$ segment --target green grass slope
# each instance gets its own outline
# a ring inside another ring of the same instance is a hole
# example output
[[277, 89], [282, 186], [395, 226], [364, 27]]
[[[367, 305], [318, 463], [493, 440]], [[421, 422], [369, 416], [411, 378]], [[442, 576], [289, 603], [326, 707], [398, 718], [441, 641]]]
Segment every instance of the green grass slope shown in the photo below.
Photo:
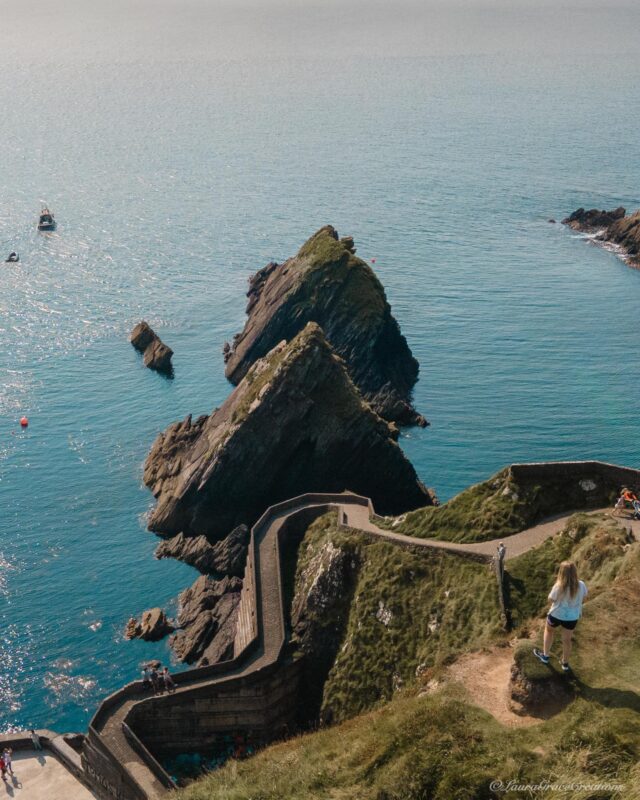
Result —
[[602, 508], [613, 502], [615, 491], [608, 483], [599, 481], [594, 491], [583, 491], [580, 481], [557, 477], [550, 466], [548, 475], [537, 474], [529, 477], [524, 469], [515, 474], [509, 466], [483, 482], [468, 488], [441, 506], [422, 508], [406, 514], [395, 520], [384, 518], [382, 525], [407, 535], [461, 542], [473, 542], [505, 537], [523, 530], [552, 515], [590, 508]]
[[[509, 564], [512, 598], [519, 636], [531, 630], [539, 637], [557, 561], [571, 556], [591, 591], [576, 633], [571, 683], [576, 699], [555, 717], [529, 728], [505, 728], [486, 712], [467, 703], [462, 688], [453, 684], [421, 696], [421, 687], [429, 674], [410, 679], [414, 663], [428, 657], [435, 664], [458, 651], [505, 639], [504, 634], [492, 628], [489, 597], [475, 601], [476, 592], [483, 587], [482, 567], [446, 557], [417, 565], [418, 555], [376, 544], [354, 543], [354, 536], [345, 536], [362, 561], [345, 638], [348, 645], [338, 658], [325, 688], [326, 701], [339, 697], [345, 716], [369, 703], [375, 708], [336, 725], [270, 747], [244, 762], [232, 762], [177, 793], [179, 800], [440, 800], [532, 797], [524, 784], [551, 784], [540, 793], [545, 799], [640, 800], [640, 544], [628, 544], [625, 529], [605, 518], [579, 515], [571, 519], [564, 533]], [[300, 565], [325, 535], [339, 544], [342, 534], [324, 517], [309, 531]], [[433, 602], [442, 603], [442, 591], [450, 591], [451, 610], [440, 609], [442, 623], [436, 640], [428, 626]], [[381, 631], [374, 625], [379, 599], [396, 612], [397, 629]], [[396, 669], [408, 676], [403, 689], [375, 694]], [[467, 630], [463, 617], [470, 613], [475, 615]], [[493, 782], [512, 786], [506, 793]], [[532, 672], [542, 665], [530, 661]]]

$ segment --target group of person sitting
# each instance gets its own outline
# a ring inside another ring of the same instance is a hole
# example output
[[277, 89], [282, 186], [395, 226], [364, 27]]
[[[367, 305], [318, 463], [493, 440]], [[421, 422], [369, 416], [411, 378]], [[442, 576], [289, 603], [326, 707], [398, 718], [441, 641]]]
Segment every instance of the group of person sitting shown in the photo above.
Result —
[[623, 488], [614, 506], [612, 514], [614, 516], [618, 516], [627, 509], [631, 510], [634, 519], [640, 519], [640, 501], [634, 492], [627, 488]]

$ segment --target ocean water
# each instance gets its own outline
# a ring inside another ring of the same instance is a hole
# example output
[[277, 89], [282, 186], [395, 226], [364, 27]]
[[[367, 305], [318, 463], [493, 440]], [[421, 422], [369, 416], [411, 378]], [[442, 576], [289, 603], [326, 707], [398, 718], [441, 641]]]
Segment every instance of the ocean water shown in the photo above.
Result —
[[[580, 205], [639, 207], [640, 167], [637, 127], [640, 88], [638, 60], [623, 54], [550, 59], [510, 56], [290, 58], [280, 50], [261, 60], [189, 56], [153, 58], [146, 53], [95, 63], [89, 55], [44, 62], [0, 54], [0, 255], [18, 249], [21, 263], [0, 268], [0, 729], [36, 726], [82, 731], [99, 699], [136, 675], [140, 659], [170, 657], [167, 643], [124, 642], [121, 633], [128, 617], [154, 604], [175, 608], [175, 597], [198, 576], [185, 564], [152, 558], [157, 539], [144, 529], [152, 498], [141, 482], [142, 462], [155, 435], [176, 418], [209, 412], [228, 395], [220, 348], [243, 324], [247, 276], [272, 259], [283, 260], [322, 224], [354, 236], [361, 256], [372, 260], [421, 369], [414, 400], [432, 427], [405, 432], [401, 443], [422, 477], [443, 499], [516, 460], [599, 458], [639, 466], [638, 418], [640, 372], [635, 363], [640, 327], [640, 275], [613, 255], [547, 219], [559, 219]], [[145, 317], [175, 351], [173, 381], [146, 370], [128, 342], [130, 328]], [[58, 216], [54, 235], [37, 234], [34, 223], [42, 201]], [[26, 432], [17, 423], [24, 413], [31, 419]]]

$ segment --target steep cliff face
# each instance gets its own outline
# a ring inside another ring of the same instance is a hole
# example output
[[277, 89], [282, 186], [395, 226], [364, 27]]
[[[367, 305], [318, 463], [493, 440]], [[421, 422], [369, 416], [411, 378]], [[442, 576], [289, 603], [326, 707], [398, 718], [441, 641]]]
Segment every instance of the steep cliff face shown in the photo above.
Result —
[[280, 264], [272, 263], [257, 272], [250, 280], [247, 311], [248, 317], [243, 331], [234, 338], [233, 346], [225, 346], [226, 376], [235, 384], [239, 383], [254, 363], [269, 352], [282, 340], [290, 341], [311, 321], [318, 323], [336, 352], [343, 358], [353, 381], [376, 412], [386, 419], [404, 424], [427, 424], [411, 405], [410, 397], [418, 376], [419, 367], [391, 311], [382, 285], [371, 268], [356, 255], [352, 237], [340, 239], [333, 226], [324, 226], [303, 245], [296, 256]]
[[363, 401], [340, 359], [331, 348], [318, 325], [311, 323], [288, 344], [282, 343], [253, 365], [221, 408], [193, 423], [190, 417], [169, 427], [155, 442], [145, 463], [144, 480], [159, 501], [150, 516], [149, 529], [167, 534], [205, 535], [215, 541], [241, 523], [252, 524], [268, 505], [310, 491], [342, 491], [347, 489], [370, 496], [381, 513], [394, 513], [434, 502], [394, 439], [389, 425]]

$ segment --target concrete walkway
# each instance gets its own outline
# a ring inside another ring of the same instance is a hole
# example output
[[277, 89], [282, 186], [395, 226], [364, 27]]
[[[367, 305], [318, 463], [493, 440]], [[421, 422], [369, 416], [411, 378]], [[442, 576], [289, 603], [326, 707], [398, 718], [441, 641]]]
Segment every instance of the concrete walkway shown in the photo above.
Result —
[[13, 778], [9, 774], [5, 783], [0, 783], [0, 798], [15, 798], [15, 800], [95, 800], [96, 796], [81, 783], [48, 751], [25, 750], [15, 752], [13, 758]]

